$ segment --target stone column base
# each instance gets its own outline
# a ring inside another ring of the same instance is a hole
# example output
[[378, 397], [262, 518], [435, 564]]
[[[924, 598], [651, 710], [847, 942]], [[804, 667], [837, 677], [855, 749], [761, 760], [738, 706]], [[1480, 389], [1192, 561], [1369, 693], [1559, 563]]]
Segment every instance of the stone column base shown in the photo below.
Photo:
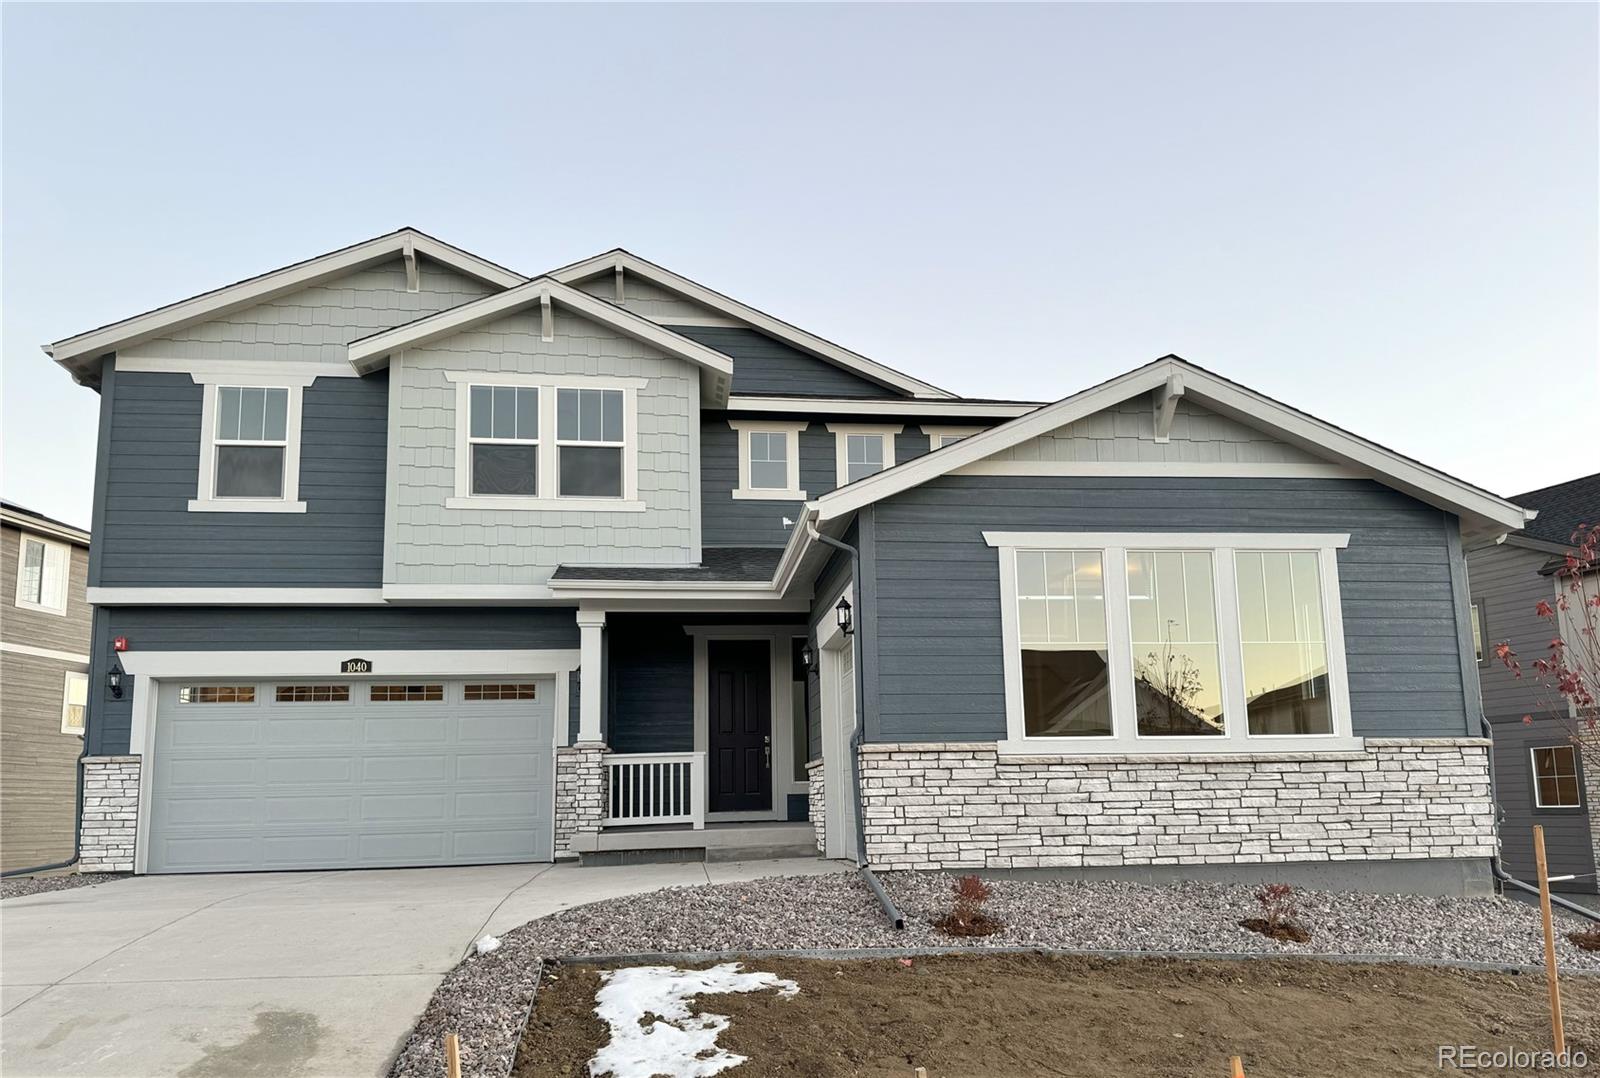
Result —
[[603, 762], [608, 750], [604, 743], [582, 743], [557, 749], [555, 775], [555, 849], [556, 853], [571, 852], [572, 838], [579, 834], [600, 832], [605, 813], [605, 770]]
[[808, 813], [814, 829], [816, 846], [819, 853], [825, 853], [826, 820], [825, 783], [825, 763], [821, 760], [809, 762], [807, 766], [808, 784]]
[[132, 872], [134, 868], [140, 776], [140, 756], [84, 757], [84, 794], [78, 871], [83, 873], [104, 872]]

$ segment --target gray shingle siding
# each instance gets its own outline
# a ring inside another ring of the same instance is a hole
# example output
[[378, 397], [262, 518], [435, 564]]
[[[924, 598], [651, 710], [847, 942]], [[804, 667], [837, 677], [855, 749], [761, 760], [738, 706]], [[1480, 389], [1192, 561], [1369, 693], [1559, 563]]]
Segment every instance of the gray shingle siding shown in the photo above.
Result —
[[1354, 732], [1370, 736], [1460, 736], [1477, 732], [1469, 723], [1449, 560], [1455, 518], [1372, 482], [1362, 480], [953, 477], [942, 478], [877, 504], [864, 531], [874, 536], [867, 618], [877, 620], [877, 654], [867, 653], [866, 737], [875, 741], [993, 740], [1005, 734], [998, 560], [980, 536], [984, 529], [1167, 531], [1349, 531], [1351, 545], [1338, 556]]
[[[333, 607], [315, 608], [209, 607], [99, 607], [95, 612], [91, 646], [89, 752], [94, 755], [128, 753], [134, 678], [125, 678], [122, 698], [112, 698], [106, 688], [106, 675], [112, 664], [111, 639], [126, 635], [132, 648], [141, 651], [329, 651], [331, 673], [336, 672], [335, 660], [381, 650], [578, 649], [579, 637], [573, 608], [542, 607], [398, 608]], [[378, 675], [405, 672], [377, 670]]]
[[830, 397], [880, 397], [900, 395], [896, 391], [806, 354], [752, 329], [736, 327], [712, 327], [669, 324], [667, 328], [731, 356], [735, 360], [732, 393], [746, 395], [782, 395]]
[[107, 587], [375, 587], [381, 584], [388, 377], [385, 371], [365, 378], [319, 378], [304, 390], [299, 491], [308, 508], [304, 514], [240, 513], [189, 513], [187, 505], [197, 494], [203, 389], [186, 374], [115, 371], [102, 387], [110, 413], [103, 465], [106, 474], [91, 585]]

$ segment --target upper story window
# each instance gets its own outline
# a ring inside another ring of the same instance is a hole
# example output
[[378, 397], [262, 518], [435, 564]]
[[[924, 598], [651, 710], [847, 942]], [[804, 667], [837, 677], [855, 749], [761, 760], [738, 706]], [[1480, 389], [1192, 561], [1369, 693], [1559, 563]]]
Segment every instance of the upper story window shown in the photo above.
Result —
[[621, 390], [562, 388], [558, 391], [557, 449], [559, 456], [559, 495], [588, 498], [619, 498], [623, 497], [624, 419], [624, 398]]
[[1348, 541], [1344, 535], [1036, 533], [985, 533], [986, 541], [999, 549], [1009, 748], [1034, 752], [1295, 751], [1353, 748], [1338, 601], [1336, 551]]
[[641, 511], [646, 507], [637, 498], [637, 391], [648, 383], [645, 379], [502, 373], [445, 372], [456, 391], [456, 450], [454, 495], [446, 499], [447, 509]]
[[982, 427], [954, 426], [925, 426], [921, 428], [924, 434], [929, 438], [931, 451], [940, 449], [986, 429]]
[[884, 470], [895, 463], [895, 436], [903, 427], [859, 424], [829, 424], [828, 429], [836, 435], [836, 484], [841, 487]]
[[804, 500], [808, 495], [799, 487], [799, 434], [809, 425], [805, 422], [729, 421], [739, 441], [739, 486], [731, 493], [734, 499]]
[[473, 385], [469, 395], [470, 419], [471, 493], [475, 495], [514, 496], [538, 496], [539, 414], [539, 390], [535, 387]]
[[[218, 380], [202, 382], [205, 395], [202, 410], [202, 432], [197, 496], [187, 506], [192, 511], [227, 512], [305, 512], [305, 504], [298, 497], [301, 404], [304, 383], [246, 384]], [[225, 372], [214, 377], [226, 378]]]
[[23, 533], [19, 545], [15, 605], [21, 608], [62, 615], [66, 614], [72, 550], [69, 545]]

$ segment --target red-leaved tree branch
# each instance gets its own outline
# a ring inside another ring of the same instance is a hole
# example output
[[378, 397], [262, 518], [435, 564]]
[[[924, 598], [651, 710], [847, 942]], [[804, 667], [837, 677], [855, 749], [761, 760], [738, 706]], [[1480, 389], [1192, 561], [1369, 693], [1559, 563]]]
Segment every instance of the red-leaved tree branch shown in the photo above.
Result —
[[[1535, 605], [1538, 616], [1552, 624], [1554, 630], [1545, 656], [1531, 660], [1531, 673], [1539, 682], [1540, 708], [1565, 723], [1588, 768], [1600, 768], [1600, 524], [1582, 525], [1575, 532], [1563, 565], [1556, 572], [1558, 587], [1554, 602], [1542, 600]], [[1524, 666], [1507, 641], [1494, 644], [1494, 653], [1518, 679], [1524, 676]], [[1525, 714], [1523, 723], [1531, 723], [1534, 717]]]

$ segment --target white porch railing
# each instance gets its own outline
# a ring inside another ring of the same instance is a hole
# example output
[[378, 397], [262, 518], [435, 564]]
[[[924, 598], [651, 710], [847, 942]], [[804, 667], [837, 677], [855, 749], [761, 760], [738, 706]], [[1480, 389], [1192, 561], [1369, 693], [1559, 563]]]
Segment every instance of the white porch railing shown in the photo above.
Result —
[[606, 807], [605, 826], [689, 823], [697, 830], [704, 828], [706, 797], [706, 754], [702, 752], [609, 755], [605, 757], [606, 779]]

